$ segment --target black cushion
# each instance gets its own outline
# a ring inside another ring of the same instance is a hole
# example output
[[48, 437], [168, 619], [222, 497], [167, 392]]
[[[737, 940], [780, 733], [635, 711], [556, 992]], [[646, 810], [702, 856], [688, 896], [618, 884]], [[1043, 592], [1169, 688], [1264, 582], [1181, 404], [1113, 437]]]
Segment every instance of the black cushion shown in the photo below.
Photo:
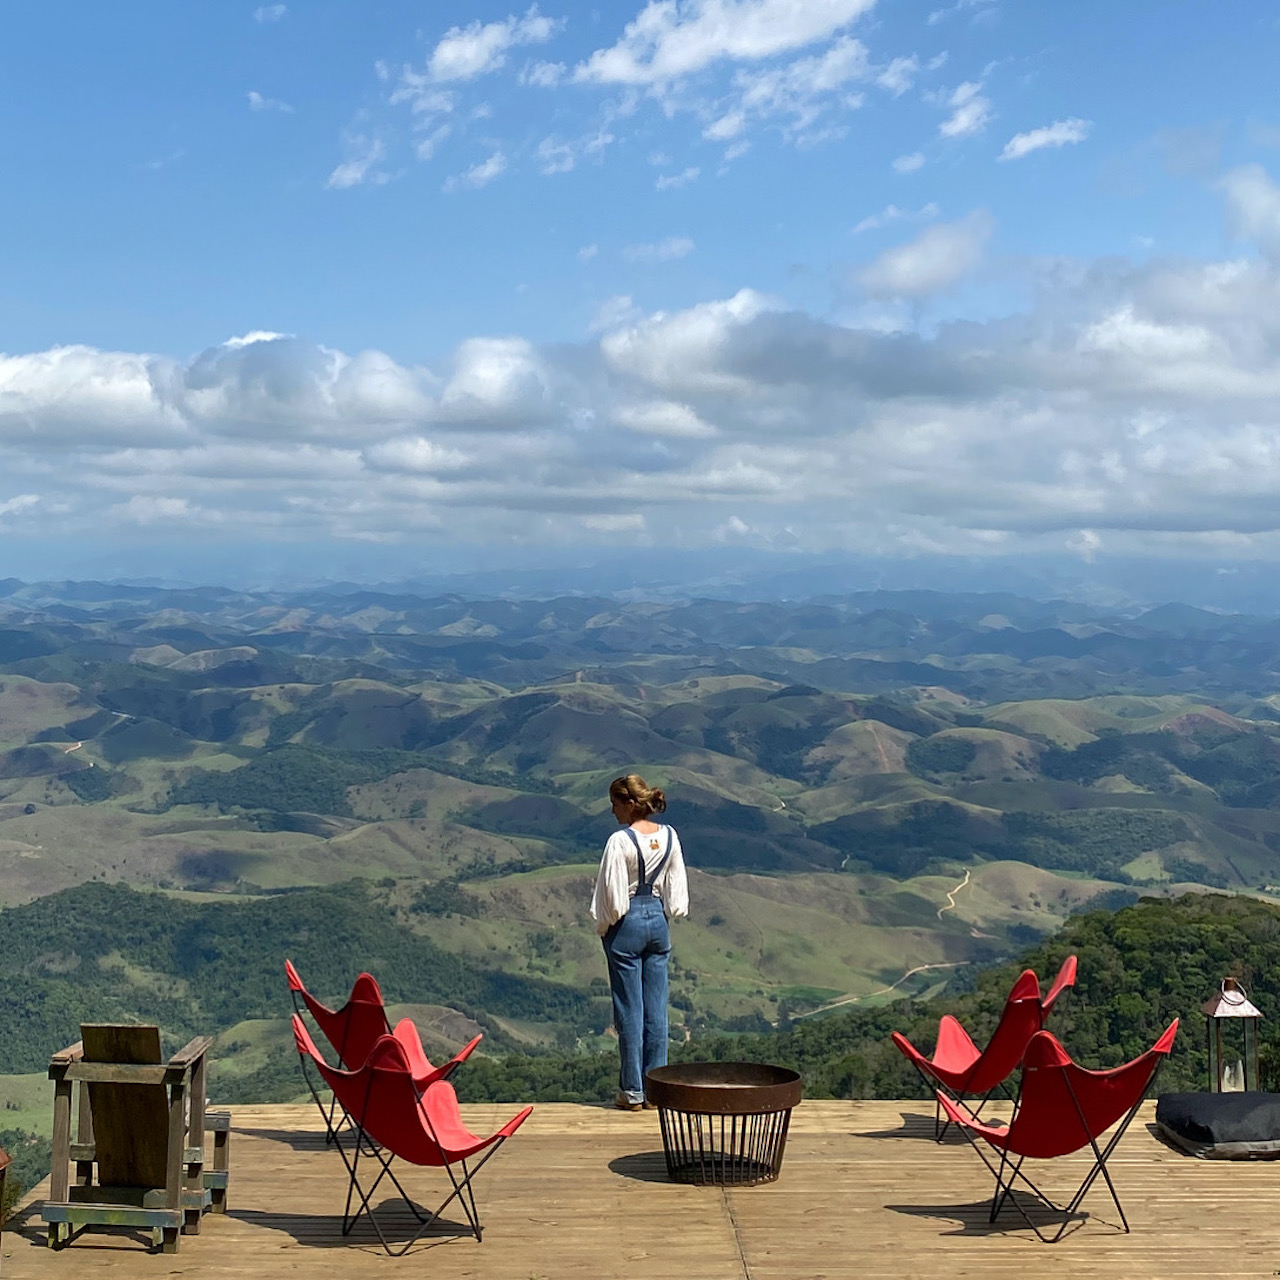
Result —
[[1200, 1157], [1244, 1159], [1280, 1157], [1280, 1094], [1259, 1092], [1231, 1092], [1227, 1093], [1174, 1093], [1161, 1096], [1157, 1102], [1156, 1123], [1162, 1135], [1182, 1149]]

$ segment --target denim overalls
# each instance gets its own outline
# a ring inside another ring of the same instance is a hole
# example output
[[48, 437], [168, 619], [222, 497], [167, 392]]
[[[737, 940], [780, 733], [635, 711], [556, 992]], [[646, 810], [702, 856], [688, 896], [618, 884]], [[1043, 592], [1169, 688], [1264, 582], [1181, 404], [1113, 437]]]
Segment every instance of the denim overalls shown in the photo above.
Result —
[[631, 1104], [644, 1101], [643, 1073], [667, 1063], [668, 1031], [668, 958], [671, 947], [669, 929], [662, 899], [654, 892], [654, 884], [670, 858], [672, 837], [670, 828], [666, 828], [666, 848], [652, 874], [647, 876], [640, 837], [630, 827], [624, 828], [637, 848], [638, 883], [626, 914], [609, 928], [602, 939], [607, 960], [614, 1017], [621, 1059], [619, 1090]]

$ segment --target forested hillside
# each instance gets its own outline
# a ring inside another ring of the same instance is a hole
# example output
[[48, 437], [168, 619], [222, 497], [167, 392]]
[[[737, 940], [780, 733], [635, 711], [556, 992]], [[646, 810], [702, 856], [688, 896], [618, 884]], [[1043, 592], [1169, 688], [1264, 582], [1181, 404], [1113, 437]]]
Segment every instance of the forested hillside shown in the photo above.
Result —
[[[489, 1015], [561, 1017], [585, 1029], [608, 1020], [607, 1001], [549, 983], [472, 970], [401, 927], [359, 884], [234, 904], [185, 903], [119, 888], [91, 885], [0, 913], [0, 962], [11, 977], [0, 996], [7, 1033], [0, 1051], [5, 1072], [39, 1071], [53, 1050], [73, 1039], [79, 1020], [158, 1020], [171, 1046], [200, 1031], [215, 1034], [250, 1019], [285, 1019], [290, 1009], [281, 964], [290, 955], [317, 991], [340, 994], [351, 981], [342, 956], [358, 953], [378, 976], [388, 1002], [448, 1003], [489, 1027], [484, 1049], [455, 1080], [463, 1096], [474, 1100], [598, 1100], [608, 1096], [617, 1062], [614, 1053], [514, 1052]], [[676, 1058], [743, 1058], [792, 1065], [804, 1074], [809, 1096], [920, 1097], [920, 1082], [888, 1040], [891, 1030], [902, 1030], [923, 1049], [930, 1049], [940, 1015], [954, 1013], [980, 1042], [990, 1034], [1013, 978], [1025, 966], [1050, 979], [1068, 953], [1079, 956], [1079, 981], [1054, 1014], [1052, 1027], [1078, 1060], [1094, 1067], [1113, 1066], [1147, 1048], [1174, 1016], [1184, 1020], [1178, 1047], [1162, 1081], [1163, 1088], [1194, 1087], [1205, 1075], [1202, 1005], [1225, 975], [1238, 976], [1263, 1012], [1264, 1070], [1280, 1082], [1280, 907], [1244, 897], [1188, 895], [1076, 916], [1060, 932], [1002, 965], [960, 973], [946, 992], [929, 1000], [904, 1000], [794, 1020], [784, 1029], [762, 1033], [703, 1033], [672, 1049]], [[281, 1039], [278, 1071], [233, 1085], [238, 1101], [295, 1096], [299, 1089], [292, 1049]]]
[[[1116, 912], [1096, 911], [1072, 919], [1062, 931], [1004, 965], [970, 973], [955, 985], [972, 987], [923, 1001], [901, 1000], [872, 1009], [844, 1011], [798, 1021], [787, 1029], [761, 1034], [705, 1036], [673, 1049], [673, 1060], [742, 1059], [791, 1066], [804, 1075], [806, 1097], [906, 1098], [931, 1096], [888, 1037], [899, 1030], [927, 1054], [933, 1049], [938, 1019], [945, 1013], [956, 1015], [980, 1045], [990, 1036], [1012, 983], [1023, 967], [1033, 968], [1047, 984], [1069, 953], [1079, 956], [1078, 982], [1056, 1008], [1049, 1025], [1079, 1063], [1095, 1068], [1114, 1066], [1145, 1051], [1175, 1016], [1182, 1021], [1175, 1049], [1159, 1080], [1159, 1091], [1206, 1088], [1205, 1020], [1200, 1009], [1226, 975], [1239, 977], [1264, 1015], [1262, 1030], [1264, 1088], [1280, 1089], [1280, 907], [1247, 898], [1190, 894], [1176, 899], [1147, 899]], [[477, 1061], [455, 1080], [465, 1099], [594, 1099], [606, 1095], [616, 1074], [616, 1057], [604, 1053], [592, 1059], [554, 1055], [506, 1057]]]
[[[282, 962], [290, 957], [315, 990], [340, 999], [352, 982], [351, 956], [378, 977], [387, 1001], [447, 1005], [481, 1021], [494, 1014], [588, 1027], [604, 1022], [604, 1001], [562, 985], [471, 966], [405, 927], [358, 882], [247, 901], [199, 902], [100, 884], [85, 885], [0, 912], [0, 966], [10, 979], [0, 988], [0, 1016], [7, 1031], [0, 1041], [0, 1073], [34, 1072], [46, 1067], [51, 1053], [74, 1039], [80, 1021], [151, 1020], [160, 1023], [168, 1047], [175, 1047], [197, 1033], [215, 1034], [244, 1021], [285, 1018], [290, 1009]], [[490, 1026], [490, 1043], [503, 1044], [502, 1030]]]

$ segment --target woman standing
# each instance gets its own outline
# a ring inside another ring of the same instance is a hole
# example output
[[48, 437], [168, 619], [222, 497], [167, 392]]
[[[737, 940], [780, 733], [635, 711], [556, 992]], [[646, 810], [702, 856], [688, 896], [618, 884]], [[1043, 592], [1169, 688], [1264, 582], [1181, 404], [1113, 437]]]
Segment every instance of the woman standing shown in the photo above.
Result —
[[679, 840], [673, 828], [652, 821], [652, 814], [665, 812], [666, 802], [662, 789], [650, 787], [636, 774], [616, 778], [609, 787], [612, 812], [623, 829], [609, 837], [601, 862], [590, 910], [606, 954], [621, 1064], [615, 1107], [636, 1112], [648, 1105], [644, 1099], [643, 1073], [667, 1063], [669, 918], [688, 915], [687, 877]]

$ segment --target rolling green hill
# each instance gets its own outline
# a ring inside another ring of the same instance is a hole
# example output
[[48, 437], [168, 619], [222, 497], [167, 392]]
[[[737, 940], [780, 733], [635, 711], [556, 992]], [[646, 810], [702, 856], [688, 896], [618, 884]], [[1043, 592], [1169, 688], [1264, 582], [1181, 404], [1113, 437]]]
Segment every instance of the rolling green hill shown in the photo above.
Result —
[[[89, 911], [94, 894], [163, 890], [183, 920], [236, 921], [266, 949], [268, 921], [349, 898], [352, 875], [374, 885], [364, 932], [335, 938], [327, 994], [338, 996], [371, 951], [374, 924], [388, 919], [403, 945], [400, 997], [485, 1018], [492, 1044], [598, 1044], [603, 967], [585, 912], [592, 868], [612, 823], [604, 798], [610, 777], [633, 768], [667, 789], [694, 877], [694, 917], [680, 929], [673, 997], [676, 1021], [692, 1034], [777, 1024], [816, 1010], [878, 1006], [903, 993], [923, 998], [970, 965], [995, 963], [1061, 926], [1071, 911], [1104, 894], [1175, 894], [1195, 885], [1266, 897], [1280, 893], [1280, 696], [1274, 693], [1280, 622], [1173, 610], [1131, 617], [1063, 602], [881, 591], [808, 602], [501, 600], [342, 590], [260, 594], [82, 584], [9, 585], [0, 610], [0, 930], [67, 892], [97, 951], [61, 943], [18, 957], [41, 997], [18, 1010], [38, 1049], [12, 1048], [15, 1063], [41, 1060], [57, 1027], [110, 1010], [157, 1016], [173, 1033], [206, 1022], [219, 1030], [228, 1087], [270, 1092], [280, 1010], [267, 1002], [278, 960], [209, 958], [206, 992], [123, 896], [118, 914]], [[237, 954], [219, 934], [217, 957]]]

